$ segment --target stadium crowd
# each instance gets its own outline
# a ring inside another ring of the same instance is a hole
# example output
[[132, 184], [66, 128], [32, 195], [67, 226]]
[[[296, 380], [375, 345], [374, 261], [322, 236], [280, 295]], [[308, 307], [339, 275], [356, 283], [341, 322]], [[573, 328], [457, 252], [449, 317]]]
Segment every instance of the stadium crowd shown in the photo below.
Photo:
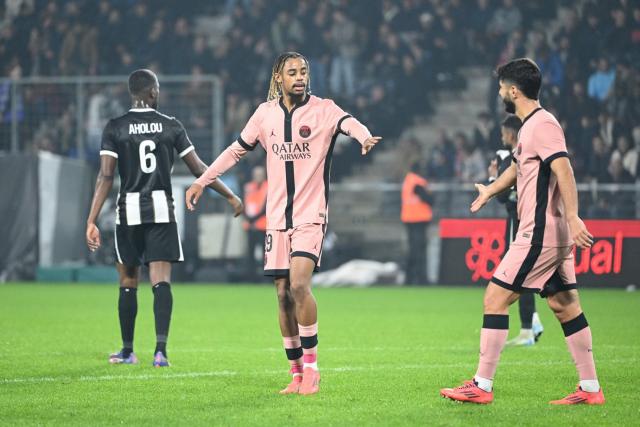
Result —
[[[493, 28], [494, 43], [482, 44], [473, 51], [479, 52], [486, 46], [496, 47], [487, 51], [490, 66], [494, 68], [512, 58], [525, 56], [535, 59], [543, 74], [543, 87], [541, 97], [543, 105], [558, 117], [565, 131], [574, 169], [578, 180], [605, 183], [632, 183], [639, 177], [640, 114], [640, 3], [627, 1], [595, 2], [581, 2], [581, 8], [562, 8], [563, 2], [539, 2], [548, 4], [539, 11], [552, 11], [558, 25], [539, 27], [531, 24], [535, 18], [527, 11], [520, 9], [511, 0], [505, 0], [490, 18], [481, 19], [489, 23], [487, 29]], [[463, 182], [480, 181], [486, 176], [486, 164], [493, 152], [500, 147], [500, 121], [503, 107], [497, 99], [497, 81], [493, 79], [493, 86], [490, 91], [487, 111], [478, 115], [473, 132], [449, 134], [443, 131], [432, 152], [427, 170], [431, 178], [438, 180], [456, 178]]]
[[[515, 57], [529, 56], [540, 65], [544, 78], [542, 103], [562, 120], [578, 181], [633, 183], [639, 175], [640, 115], [640, 2], [630, 0], [594, 1], [550, 0], [531, 2], [508, 0], [372, 0], [362, 1], [328, 0], [287, 2], [283, 0], [234, 0], [202, 2], [115, 0], [7, 0], [0, 8], [0, 53], [3, 76], [123, 75], [138, 67], [148, 67], [165, 74], [217, 74], [223, 79], [226, 96], [225, 134], [230, 142], [239, 132], [256, 105], [264, 100], [272, 64], [277, 52], [299, 50], [310, 58], [313, 94], [331, 97], [369, 126], [374, 133], [393, 139], [416, 120], [427, 117], [444, 89], [451, 93], [464, 88], [466, 83], [459, 70], [470, 65], [492, 67]], [[485, 178], [488, 161], [500, 146], [499, 124], [504, 114], [496, 96], [497, 85], [490, 90], [486, 113], [480, 114], [470, 132], [451, 134], [445, 130], [429, 155], [427, 172], [430, 179], [469, 181]], [[73, 128], [73, 114], [67, 111], [55, 127], [40, 137], [38, 147], [69, 155], [69, 144], [61, 144], [66, 129]], [[0, 84], [0, 125], [3, 136], [11, 119], [9, 83]], [[358, 155], [346, 150], [341, 155]]]

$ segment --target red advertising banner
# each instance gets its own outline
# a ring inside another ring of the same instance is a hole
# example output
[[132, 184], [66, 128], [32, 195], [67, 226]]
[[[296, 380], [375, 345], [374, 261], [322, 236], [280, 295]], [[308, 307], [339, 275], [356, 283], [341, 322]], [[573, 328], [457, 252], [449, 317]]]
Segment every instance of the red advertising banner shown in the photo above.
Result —
[[[484, 284], [491, 278], [505, 251], [506, 220], [502, 219], [441, 219], [440, 224], [440, 236], [442, 240], [440, 282], [447, 284]], [[579, 285], [611, 287], [616, 286], [624, 286], [637, 282], [640, 272], [640, 220], [586, 220], [585, 224], [594, 237], [594, 245], [588, 249], [574, 249], [577, 276]]]

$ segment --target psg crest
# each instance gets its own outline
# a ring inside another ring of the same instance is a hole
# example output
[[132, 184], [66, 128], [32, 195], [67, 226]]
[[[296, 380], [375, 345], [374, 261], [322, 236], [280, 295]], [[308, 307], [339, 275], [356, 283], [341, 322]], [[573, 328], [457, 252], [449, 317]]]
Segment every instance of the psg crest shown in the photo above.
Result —
[[310, 137], [311, 131], [310, 127], [306, 126], [307, 125], [300, 127], [299, 131], [299, 135], [304, 138]]

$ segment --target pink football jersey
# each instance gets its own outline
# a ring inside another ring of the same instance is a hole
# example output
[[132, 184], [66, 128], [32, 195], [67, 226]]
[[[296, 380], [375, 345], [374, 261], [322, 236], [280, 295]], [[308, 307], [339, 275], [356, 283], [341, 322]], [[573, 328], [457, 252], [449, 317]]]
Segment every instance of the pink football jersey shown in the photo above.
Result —
[[563, 130], [554, 116], [543, 108], [537, 108], [525, 119], [519, 133], [517, 146], [514, 152], [514, 160], [517, 164], [517, 190], [518, 200], [517, 207], [520, 223], [515, 243], [554, 247], [569, 246], [573, 244], [569, 231], [562, 200], [556, 177], [551, 170], [550, 164], [555, 158], [568, 156]]
[[307, 95], [304, 101], [289, 112], [281, 100], [274, 100], [263, 103], [258, 107], [235, 142], [228, 147], [196, 182], [203, 186], [208, 185], [234, 165], [240, 158], [260, 144], [266, 150], [267, 178], [269, 183], [267, 201], [267, 228], [274, 230], [290, 229], [299, 225], [312, 223], [323, 224], [328, 221], [328, 206], [331, 159], [336, 139], [339, 133], [349, 135], [363, 144], [371, 135], [367, 128], [335, 104], [332, 100]]

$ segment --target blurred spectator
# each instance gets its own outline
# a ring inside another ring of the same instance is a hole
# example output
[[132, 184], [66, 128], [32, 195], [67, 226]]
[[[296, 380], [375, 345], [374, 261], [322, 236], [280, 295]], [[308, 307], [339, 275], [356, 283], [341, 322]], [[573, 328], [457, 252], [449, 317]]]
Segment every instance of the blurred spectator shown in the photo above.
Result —
[[634, 179], [632, 175], [624, 168], [623, 160], [619, 157], [615, 158], [612, 158], [609, 165], [608, 170], [610, 176], [608, 181], [612, 183], [633, 183]]
[[[11, 80], [22, 78], [22, 70], [16, 59], [7, 65], [6, 69], [9, 79], [4, 80], [0, 80], [0, 151], [11, 149], [11, 131], [12, 125], [15, 121], [22, 122], [25, 114], [23, 98], [19, 92], [13, 92]], [[15, 103], [16, 110], [11, 109]], [[14, 93], [17, 95], [14, 101]]]
[[596, 11], [591, 8], [587, 7], [582, 21], [576, 28], [573, 34], [572, 43], [577, 52], [587, 53], [588, 57], [590, 58], [602, 51], [602, 41], [604, 38], [604, 32], [601, 20]]
[[601, 111], [597, 119], [598, 123], [597, 125], [599, 129], [598, 133], [609, 150], [613, 150], [614, 136], [615, 132], [618, 130], [614, 119], [612, 115], [605, 111]]
[[479, 148], [474, 145], [464, 133], [457, 133], [454, 138], [454, 145], [456, 148], [456, 177], [461, 182], [480, 182], [485, 180], [485, 168], [486, 162]]
[[[634, 192], [624, 191], [618, 191], [614, 198], [613, 204], [612, 217], [617, 218], [631, 218], [635, 217], [635, 203]], [[622, 160], [619, 158], [614, 160], [613, 159], [609, 166], [610, 182], [618, 184], [630, 184], [634, 182], [634, 179], [628, 171], [624, 167]]]
[[356, 86], [356, 60], [359, 50], [358, 29], [354, 23], [348, 19], [344, 12], [338, 9], [334, 11], [330, 33], [330, 37], [331, 45], [334, 50], [331, 66], [330, 82], [331, 90], [334, 95], [341, 95], [345, 97], [351, 97], [355, 94]]
[[395, 118], [393, 107], [387, 100], [387, 95], [384, 86], [380, 85], [375, 85], [371, 90], [370, 98], [366, 104], [362, 106], [363, 110], [367, 111], [368, 121], [373, 129], [385, 129], [390, 136], [395, 136], [400, 132], [399, 123]]
[[299, 45], [300, 47], [304, 41], [304, 33], [302, 25], [298, 18], [290, 14], [286, 9], [279, 12], [276, 20], [271, 26], [271, 40], [273, 48], [277, 52], [283, 52], [293, 50], [297, 50]]
[[166, 59], [165, 69], [167, 73], [182, 74], [187, 74], [190, 68], [188, 61], [192, 46], [191, 35], [188, 22], [185, 17], [178, 17], [176, 20], [171, 33], [171, 49], [165, 49], [165, 53], [163, 55]]
[[486, 152], [492, 152], [499, 148], [498, 142], [500, 139], [500, 130], [488, 112], [482, 112], [478, 115], [474, 130], [474, 144], [482, 150]]
[[[494, 66], [498, 66], [511, 60], [511, 59], [525, 56], [524, 37], [523, 32], [519, 30], [515, 30], [508, 37], [506, 42], [502, 48], [499, 48], [495, 56]], [[495, 117], [498, 110], [502, 111], [502, 102], [498, 96], [499, 83], [496, 78], [491, 78], [490, 83], [490, 88], [488, 94], [488, 105], [491, 115]]]
[[433, 217], [432, 208], [433, 200], [428, 187], [428, 181], [423, 177], [424, 173], [422, 162], [414, 161], [407, 172], [403, 182], [401, 193], [401, 220], [405, 225], [407, 232], [408, 246], [405, 284], [415, 284], [422, 285], [427, 284], [426, 266], [427, 262], [427, 228]]
[[261, 268], [264, 257], [263, 247], [264, 243], [266, 227], [266, 212], [267, 192], [266, 169], [262, 166], [255, 166], [252, 171], [252, 179], [244, 185], [244, 193], [245, 221], [243, 225], [247, 233], [248, 244], [247, 245], [247, 262], [248, 280], [255, 280], [261, 277]]
[[636, 174], [638, 162], [638, 150], [631, 147], [628, 137], [625, 135], [620, 135], [617, 139], [617, 148], [612, 152], [609, 168], [611, 170], [614, 163], [620, 162], [625, 170], [632, 178], [636, 179]]
[[616, 120], [626, 126], [630, 126], [634, 124], [640, 116], [640, 74], [637, 70], [632, 68], [626, 60], [622, 60], [618, 62], [612, 97], [610, 101], [610, 108]]
[[557, 91], [557, 94], [563, 88], [565, 71], [564, 66], [557, 51], [551, 49], [545, 41], [539, 49], [536, 56], [536, 62], [541, 70], [543, 81], [543, 89], [549, 91]]
[[252, 112], [250, 102], [236, 94], [231, 93], [227, 95], [226, 102], [225, 133], [226, 139], [228, 143], [236, 139], [246, 124]]
[[461, 55], [460, 52], [464, 51], [466, 42], [464, 37], [464, 33], [457, 28], [455, 23], [449, 15], [442, 16], [442, 28], [436, 33], [436, 37], [433, 42], [434, 46], [434, 61], [439, 72], [450, 72], [454, 71], [460, 66], [464, 64], [465, 55]]
[[487, 24], [491, 19], [493, 11], [488, 0], [477, 0], [473, 11], [468, 15], [469, 25], [471, 32], [469, 39], [473, 48], [470, 53], [476, 57], [476, 63], [484, 63], [489, 53], [490, 46], [489, 45], [490, 41], [486, 29]]
[[609, 164], [610, 154], [601, 137], [596, 135], [592, 140], [592, 151], [588, 165], [588, 174], [590, 178], [602, 183], [608, 181], [609, 177], [607, 169], [607, 165]]
[[625, 11], [621, 8], [616, 8], [611, 11], [611, 14], [613, 25], [606, 34], [605, 45], [606, 50], [617, 57], [621, 57], [627, 53], [631, 47], [631, 35], [629, 28], [626, 24], [626, 16]]
[[452, 143], [447, 136], [445, 130], [441, 129], [439, 132], [439, 138], [437, 139], [429, 153], [428, 168], [427, 166], [428, 177], [437, 180], [444, 180], [454, 176], [455, 150]]
[[390, 21], [391, 28], [396, 32], [399, 33], [409, 34], [418, 32], [420, 27], [419, 20], [419, 11], [417, 7], [417, 2], [410, 0], [404, 0], [400, 2], [400, 7]]
[[316, 95], [322, 97], [326, 96], [327, 90], [327, 79], [330, 62], [329, 50], [327, 40], [329, 39], [328, 22], [328, 12], [327, 7], [319, 7], [310, 24], [306, 37], [305, 52], [311, 62], [310, 67], [312, 82], [312, 92]]
[[633, 20], [630, 26], [630, 31], [631, 45], [630, 52], [634, 53], [635, 59], [639, 59], [640, 54], [638, 53], [640, 49], [640, 3], [636, 3], [633, 7]]
[[153, 21], [150, 27], [149, 33], [146, 36], [146, 43], [141, 43], [139, 47], [137, 55], [138, 55], [142, 64], [148, 64], [161, 58], [163, 58], [163, 53], [166, 48], [167, 41], [165, 23], [163, 19], [158, 18]]
[[561, 124], [565, 130], [566, 138], [568, 144], [568, 148], [572, 155], [573, 160], [585, 166], [585, 169], [576, 171], [580, 180], [587, 171], [589, 162], [593, 153], [592, 144], [593, 137], [598, 134], [595, 120], [586, 115], [581, 117], [579, 123], [573, 123], [563, 120]]
[[502, 0], [502, 6], [495, 10], [494, 12], [488, 28], [492, 32], [500, 36], [510, 33], [520, 27], [522, 20], [522, 15], [519, 9], [515, 5], [513, 0]]
[[[632, 138], [632, 147], [635, 147], [636, 150], [640, 149], [640, 123], [633, 128], [631, 132]], [[638, 174], [635, 175], [638, 176]]]
[[584, 117], [585, 118], [595, 118], [598, 111], [598, 106], [596, 101], [586, 95], [584, 84], [579, 81], [573, 83], [571, 89], [571, 93], [564, 97], [563, 98], [563, 105], [561, 105], [563, 114], [566, 118], [571, 129], [577, 129]]
[[610, 94], [616, 77], [615, 69], [609, 66], [609, 62], [605, 57], [599, 58], [597, 70], [589, 77], [588, 86], [588, 94], [590, 97], [602, 102], [606, 101]]
[[401, 64], [402, 73], [398, 82], [396, 94], [399, 103], [397, 113], [403, 116], [408, 117], [412, 116], [416, 110], [425, 112], [429, 108], [426, 78], [419, 70], [414, 60], [411, 55], [407, 54], [402, 57]]

